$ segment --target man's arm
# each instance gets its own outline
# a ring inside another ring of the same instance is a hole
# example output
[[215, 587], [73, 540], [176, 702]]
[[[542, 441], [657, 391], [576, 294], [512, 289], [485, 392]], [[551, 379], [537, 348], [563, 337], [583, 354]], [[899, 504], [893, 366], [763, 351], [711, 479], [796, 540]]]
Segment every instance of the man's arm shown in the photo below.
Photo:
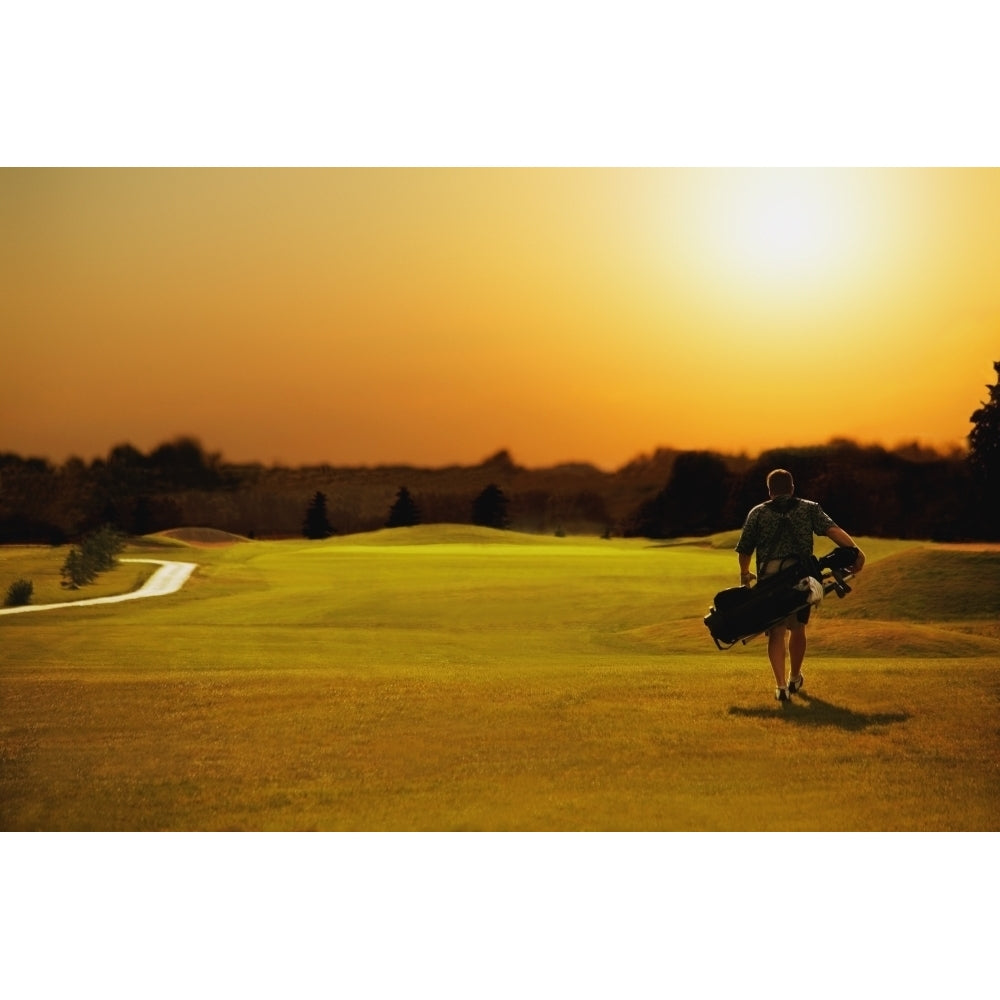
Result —
[[848, 533], [838, 526], [833, 526], [827, 531], [827, 536], [839, 546], [844, 547], [853, 547], [858, 549], [858, 558], [851, 571], [855, 574], [860, 572], [867, 558]]
[[750, 563], [758, 540], [757, 523], [760, 508], [753, 508], [748, 514], [736, 546], [739, 564], [741, 585], [746, 586], [756, 577], [750, 570]]

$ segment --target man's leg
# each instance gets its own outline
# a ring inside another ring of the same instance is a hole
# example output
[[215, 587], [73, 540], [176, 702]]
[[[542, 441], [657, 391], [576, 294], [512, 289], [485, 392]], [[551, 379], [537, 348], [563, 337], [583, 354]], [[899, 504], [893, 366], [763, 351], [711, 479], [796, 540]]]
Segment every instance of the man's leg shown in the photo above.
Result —
[[791, 678], [796, 681], [800, 676], [807, 645], [805, 624], [799, 624], [790, 628], [790, 635], [788, 647], [789, 651]]
[[768, 656], [774, 675], [777, 687], [782, 688], [786, 686], [785, 674], [786, 670], [785, 662], [786, 656], [785, 638], [786, 626], [782, 624], [773, 627], [768, 633]]

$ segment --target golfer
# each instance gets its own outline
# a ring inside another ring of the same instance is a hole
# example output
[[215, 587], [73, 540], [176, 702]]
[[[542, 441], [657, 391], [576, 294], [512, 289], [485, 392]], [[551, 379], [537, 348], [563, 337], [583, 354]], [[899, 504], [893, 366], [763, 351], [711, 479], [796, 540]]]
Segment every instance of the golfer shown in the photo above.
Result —
[[[793, 477], [786, 469], [774, 469], [766, 478], [769, 500], [754, 507], [748, 512], [737, 546], [741, 585], [747, 586], [756, 576], [750, 572], [750, 557], [756, 552], [757, 576], [762, 580], [779, 570], [796, 558], [809, 558], [813, 552], [813, 535], [828, 537], [840, 547], [857, 547], [849, 534], [835, 524], [819, 503], [795, 497]], [[804, 686], [802, 668], [807, 646], [806, 633], [811, 607], [805, 607], [768, 631], [768, 655], [776, 683], [775, 699], [785, 702]], [[865, 563], [865, 555], [858, 548], [858, 558], [851, 570], [856, 575]], [[786, 656], [790, 661], [790, 679], [786, 685]]]

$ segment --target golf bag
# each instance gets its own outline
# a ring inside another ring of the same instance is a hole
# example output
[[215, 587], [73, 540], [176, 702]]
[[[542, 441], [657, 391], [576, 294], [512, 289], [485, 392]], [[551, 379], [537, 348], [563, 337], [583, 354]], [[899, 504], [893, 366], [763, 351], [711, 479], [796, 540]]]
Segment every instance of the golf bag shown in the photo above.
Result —
[[746, 642], [785, 620], [790, 615], [818, 602], [832, 590], [841, 598], [851, 591], [846, 581], [851, 577], [850, 569], [858, 559], [858, 549], [851, 547], [839, 547], [820, 559], [814, 557], [800, 558], [751, 587], [730, 588], [719, 592], [704, 621], [719, 650], [730, 648], [738, 642]]

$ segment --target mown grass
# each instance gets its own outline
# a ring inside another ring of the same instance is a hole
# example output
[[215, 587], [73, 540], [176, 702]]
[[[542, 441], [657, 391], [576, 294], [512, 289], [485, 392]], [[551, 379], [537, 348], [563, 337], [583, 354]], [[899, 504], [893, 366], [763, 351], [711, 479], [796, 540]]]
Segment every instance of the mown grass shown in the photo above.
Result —
[[[775, 701], [762, 642], [719, 653], [701, 620], [715, 591], [731, 584], [736, 562], [728, 538], [662, 547], [639, 541], [545, 538], [458, 527], [430, 526], [321, 542], [243, 543], [223, 549], [174, 549], [202, 566], [180, 594], [152, 601], [0, 617], [0, 797], [4, 829], [51, 830], [994, 830], [1000, 823], [999, 639], [989, 589], [1000, 556], [950, 552], [906, 542], [863, 540], [872, 562], [843, 603], [830, 598], [815, 616], [804, 696], [783, 709]], [[961, 601], [950, 600], [932, 571], [943, 554], [965, 562], [946, 577], [958, 589], [971, 573], [987, 587], [962, 589]], [[938, 599], [947, 610], [937, 618], [917, 618], [912, 610]], [[898, 590], [898, 602], [882, 603], [887, 580]], [[13, 574], [26, 576], [14, 553], [6, 553]]]
[[[76, 589], [70, 589], [62, 586], [61, 568], [69, 551], [68, 546], [54, 548], [38, 546], [28, 547], [14, 547], [0, 546], [0, 595], [6, 594], [11, 583], [22, 577], [30, 580], [33, 584], [31, 604], [38, 605], [68, 602], [125, 593], [139, 588], [155, 572], [156, 566], [123, 563], [99, 574], [92, 584]], [[149, 558], [171, 558], [158, 555]]]

